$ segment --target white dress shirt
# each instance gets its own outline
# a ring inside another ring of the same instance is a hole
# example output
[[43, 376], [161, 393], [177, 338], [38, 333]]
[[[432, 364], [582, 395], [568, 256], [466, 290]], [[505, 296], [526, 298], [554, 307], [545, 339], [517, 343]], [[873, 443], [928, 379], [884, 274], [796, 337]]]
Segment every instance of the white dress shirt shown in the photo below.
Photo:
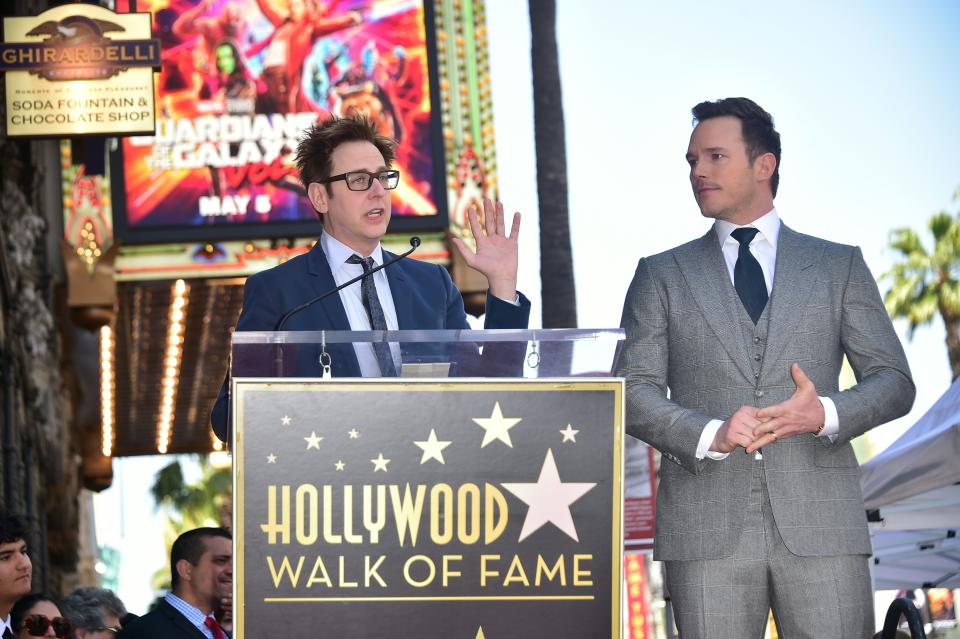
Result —
[[[749, 250], [759, 263], [763, 273], [768, 295], [772, 296], [775, 272], [777, 248], [781, 223], [776, 208], [751, 223], [743, 226], [755, 228], [759, 231], [749, 245]], [[723, 220], [716, 220], [714, 226], [731, 282], [734, 283], [734, 271], [739, 253], [739, 243], [732, 235], [733, 231], [742, 227]], [[709, 450], [718, 430], [724, 424], [723, 420], [713, 419], [705, 426], [698, 443], [696, 454], [697, 459], [708, 458], [718, 460], [726, 458], [729, 453], [720, 453]], [[833, 441], [839, 431], [838, 414], [834, 403], [830, 398], [818, 397], [824, 409], [825, 425], [819, 436], [829, 436]]]
[[13, 629], [11, 623], [11, 615], [9, 615], [4, 619], [0, 620], [0, 638], [8, 628], [14, 636], [17, 634]]
[[[339, 286], [363, 273], [363, 265], [347, 263], [347, 259], [356, 253], [362, 257], [372, 257], [376, 265], [383, 264], [383, 251], [379, 242], [370, 255], [361, 255], [327, 233], [322, 233], [320, 239], [321, 244], [335, 282]], [[362, 280], [344, 289], [339, 293], [351, 330], [358, 331], [372, 330], [369, 318], [363, 303], [361, 291]], [[397, 315], [386, 272], [383, 268], [372, 276], [376, 287], [388, 330], [399, 330]], [[382, 374], [371, 342], [353, 344], [362, 377], [378, 377]], [[401, 368], [400, 345], [391, 341], [390, 348], [398, 372]]]

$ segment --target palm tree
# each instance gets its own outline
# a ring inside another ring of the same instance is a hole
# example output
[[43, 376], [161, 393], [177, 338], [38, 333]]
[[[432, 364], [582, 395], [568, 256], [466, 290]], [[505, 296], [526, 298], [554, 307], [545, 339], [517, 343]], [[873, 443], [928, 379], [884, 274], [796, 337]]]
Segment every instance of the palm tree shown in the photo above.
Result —
[[[230, 468], [214, 468], [205, 455], [198, 458], [202, 476], [194, 483], [186, 483], [180, 461], [175, 460], [157, 472], [151, 491], [157, 507], [165, 513], [164, 530], [164, 539], [168, 552], [174, 541], [180, 534], [195, 528], [209, 526], [231, 527], [232, 505], [232, 474]], [[151, 579], [151, 585], [157, 592], [169, 588], [170, 570], [168, 565], [158, 570]]]
[[531, 54], [534, 106], [534, 123], [540, 227], [540, 245], [542, 304], [542, 323], [545, 328], [571, 328], [577, 326], [576, 300], [569, 228], [565, 136], [556, 34], [556, 0], [528, 0], [531, 29]]
[[908, 334], [911, 339], [917, 327], [930, 323], [937, 312], [942, 319], [946, 330], [946, 343], [953, 381], [960, 377], [960, 271], [960, 214], [953, 216], [942, 210], [929, 219], [928, 226], [933, 236], [933, 251], [927, 252], [918, 234], [912, 228], [900, 228], [892, 231], [889, 246], [899, 253], [901, 260], [881, 277], [892, 281], [892, 285], [885, 297], [886, 308], [893, 318], [907, 318], [909, 330]]

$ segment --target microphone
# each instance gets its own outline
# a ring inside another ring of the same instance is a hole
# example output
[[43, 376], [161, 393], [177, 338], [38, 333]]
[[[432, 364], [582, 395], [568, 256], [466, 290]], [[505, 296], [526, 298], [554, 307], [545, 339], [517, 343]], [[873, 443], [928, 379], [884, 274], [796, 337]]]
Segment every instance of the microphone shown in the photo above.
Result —
[[409, 242], [411, 246], [409, 250], [358, 276], [334, 288], [295, 307], [284, 314], [274, 327], [274, 331], [280, 331], [288, 319], [299, 312], [357, 282], [411, 255], [421, 245], [421, 239], [416, 236], [410, 238]]

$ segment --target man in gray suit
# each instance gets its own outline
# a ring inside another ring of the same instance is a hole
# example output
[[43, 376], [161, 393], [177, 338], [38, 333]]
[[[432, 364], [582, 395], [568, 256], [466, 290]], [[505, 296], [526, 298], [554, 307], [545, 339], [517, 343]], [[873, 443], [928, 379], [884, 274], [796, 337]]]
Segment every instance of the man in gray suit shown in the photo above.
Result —
[[[915, 393], [906, 358], [859, 248], [837, 244], [795, 232], [781, 222], [773, 204], [779, 180], [780, 140], [769, 114], [747, 98], [730, 98], [693, 107], [695, 127], [687, 150], [691, 184], [703, 216], [716, 220], [704, 237], [640, 261], [625, 302], [622, 323], [628, 338], [617, 364], [618, 374], [627, 379], [627, 431], [662, 452], [656, 523], [655, 558], [666, 562], [666, 576], [682, 638], [760, 638], [771, 608], [781, 636], [854, 639], [873, 635], [873, 601], [867, 562], [871, 549], [851, 440], [878, 425], [909, 412]], [[844, 355], [856, 373], [857, 385], [840, 392], [838, 380]]]

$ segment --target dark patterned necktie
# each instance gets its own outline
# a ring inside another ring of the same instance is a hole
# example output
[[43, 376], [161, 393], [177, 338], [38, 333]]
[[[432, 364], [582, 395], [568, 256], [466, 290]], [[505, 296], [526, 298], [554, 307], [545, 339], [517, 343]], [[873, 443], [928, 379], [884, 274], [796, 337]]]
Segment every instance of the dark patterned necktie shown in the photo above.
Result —
[[3, 638], [4, 639], [15, 639], [15, 635], [14, 634], [9, 628], [5, 628], [2, 636]]
[[[361, 280], [361, 296], [372, 330], [384, 331], [388, 330], [384, 313], [378, 295], [373, 275]], [[372, 344], [382, 376], [387, 377], [396, 377], [397, 373], [388, 342], [377, 341]], [[372, 257], [362, 258], [355, 254], [347, 259], [348, 263], [361, 265], [365, 274], [376, 266]]]
[[758, 261], [749, 250], [749, 245], [758, 232], [757, 228], [740, 228], [732, 231], [732, 237], [739, 242], [738, 258], [734, 270], [734, 282], [735, 288], [746, 310], [755, 325], [758, 321], [768, 300], [768, 295], [762, 269]]

